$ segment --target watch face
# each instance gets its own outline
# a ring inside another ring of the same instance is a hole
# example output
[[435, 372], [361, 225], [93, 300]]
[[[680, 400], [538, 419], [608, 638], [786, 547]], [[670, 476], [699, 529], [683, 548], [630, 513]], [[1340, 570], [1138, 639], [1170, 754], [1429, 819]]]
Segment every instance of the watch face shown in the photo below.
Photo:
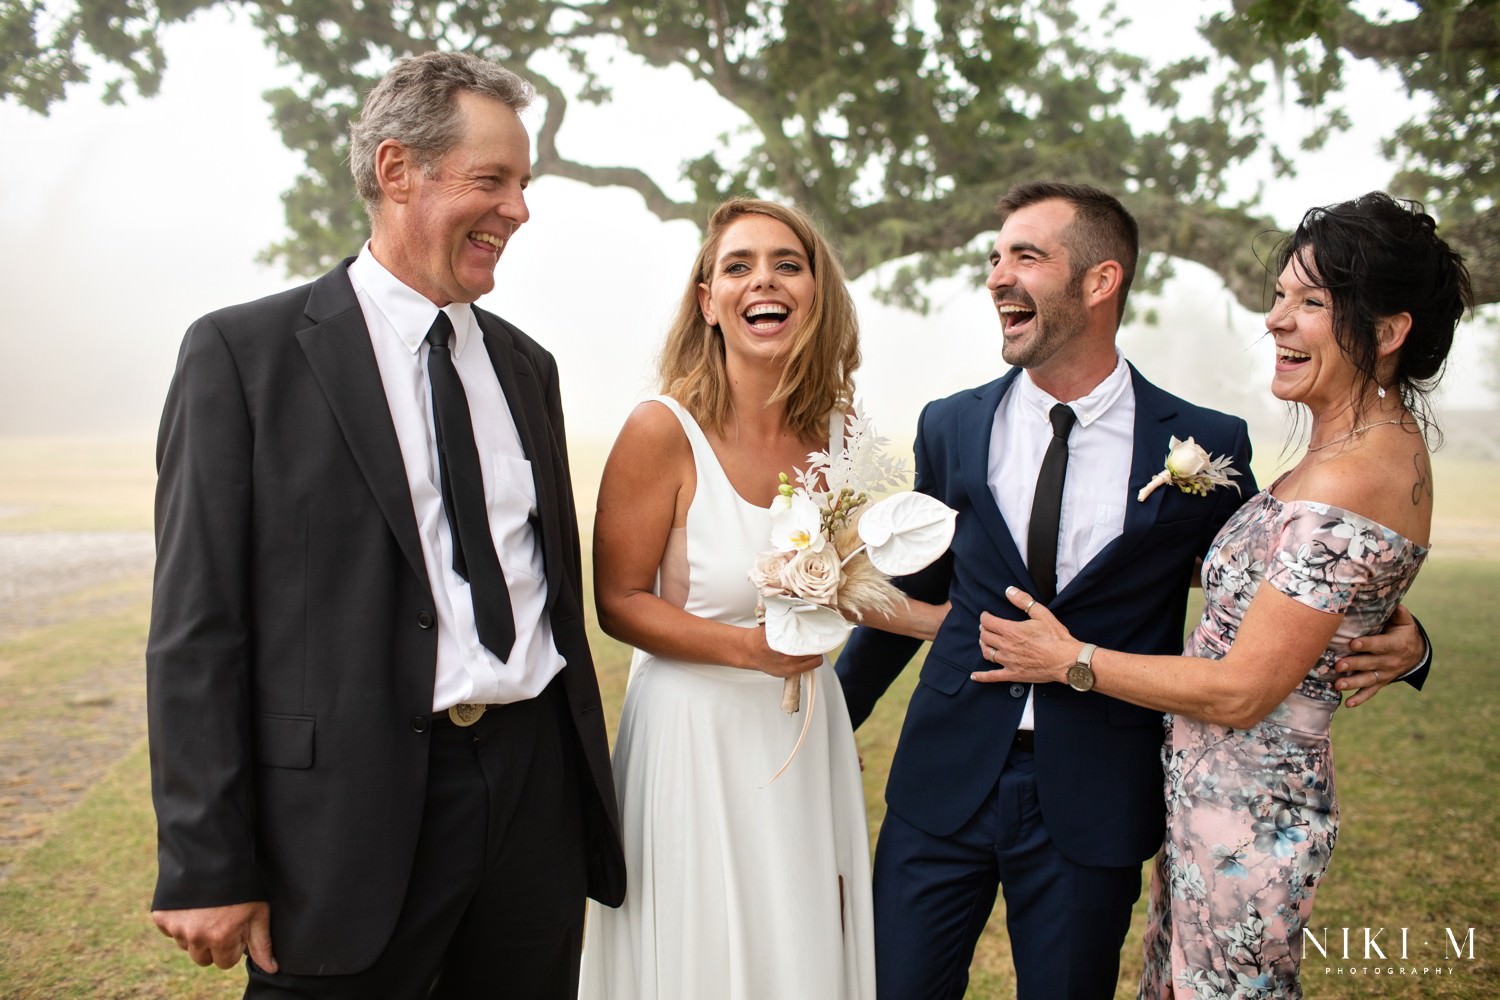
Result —
[[1089, 666], [1079, 663], [1075, 663], [1069, 669], [1067, 675], [1067, 683], [1074, 691], [1085, 692], [1091, 690], [1094, 684], [1094, 675]]

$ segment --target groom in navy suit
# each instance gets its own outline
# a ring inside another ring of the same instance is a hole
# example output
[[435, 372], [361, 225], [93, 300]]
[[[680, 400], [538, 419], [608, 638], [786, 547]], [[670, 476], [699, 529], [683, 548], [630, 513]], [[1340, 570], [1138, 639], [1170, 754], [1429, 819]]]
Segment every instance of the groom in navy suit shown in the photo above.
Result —
[[[915, 598], [951, 605], [914, 689], [887, 785], [887, 807], [874, 862], [878, 990], [884, 1000], [963, 997], [972, 953], [1002, 885], [1020, 998], [1109, 998], [1115, 993], [1120, 952], [1141, 883], [1141, 865], [1163, 841], [1162, 714], [1066, 685], [983, 684], [970, 675], [986, 669], [977, 640], [981, 611], [1019, 617], [1004, 592], [1011, 585], [1042, 596], [1069, 630], [1117, 649], [1157, 654], [1181, 652], [1187, 589], [1196, 564], [1230, 514], [1255, 490], [1245, 421], [1188, 403], [1152, 385], [1117, 353], [1115, 337], [1137, 261], [1136, 222], [1113, 196], [1089, 187], [1038, 182], [1015, 187], [1000, 203], [1001, 230], [990, 257], [989, 287], [1002, 324], [1004, 360], [1014, 367], [998, 380], [927, 405], [920, 419], [915, 447], [917, 488], [958, 510], [956, 534], [947, 557], [900, 584]], [[837, 663], [852, 719], [857, 727], [916, 650], [918, 641], [860, 627]], [[1161, 467], [1172, 437], [1193, 438], [1213, 456], [1230, 456], [1239, 488], [1217, 488], [1202, 496], [1161, 488], [1140, 502], [1135, 495]], [[1415, 629], [1405, 629], [1398, 653], [1374, 662], [1366, 676], [1417, 661]], [[1048, 446], [1067, 454], [1060, 505], [1048, 519], [1045, 479], [1059, 489]]]

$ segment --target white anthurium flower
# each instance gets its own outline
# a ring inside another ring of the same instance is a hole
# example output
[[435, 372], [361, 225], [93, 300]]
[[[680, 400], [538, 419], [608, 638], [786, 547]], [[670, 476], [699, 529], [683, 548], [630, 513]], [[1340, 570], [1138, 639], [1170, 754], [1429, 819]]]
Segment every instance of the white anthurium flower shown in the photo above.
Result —
[[925, 494], [908, 491], [894, 494], [868, 507], [860, 518], [857, 529], [871, 563], [884, 574], [895, 576], [916, 572], [930, 564], [947, 550], [954, 535], [956, 512], [940, 501]]
[[821, 512], [812, 500], [801, 494], [795, 494], [789, 497], [780, 495], [771, 503], [771, 545], [779, 551], [804, 550], [821, 551], [825, 543], [822, 527]]
[[798, 598], [780, 595], [764, 596], [766, 638], [769, 646], [778, 652], [788, 655], [820, 655], [828, 652], [844, 641], [853, 626], [835, 610]]

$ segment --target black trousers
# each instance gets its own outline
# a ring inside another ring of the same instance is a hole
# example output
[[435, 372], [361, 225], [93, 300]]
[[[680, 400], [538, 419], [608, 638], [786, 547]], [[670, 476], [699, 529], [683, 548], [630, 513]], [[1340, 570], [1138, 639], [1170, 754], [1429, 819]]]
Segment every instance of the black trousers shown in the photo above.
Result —
[[[282, 1000], [293, 997], [326, 1000], [505, 998], [575, 1000], [582, 940], [586, 879], [578, 752], [559, 679], [535, 699], [490, 709], [472, 728], [456, 727], [444, 715], [434, 720], [423, 823], [405, 900], [390, 942], [372, 967], [356, 975], [319, 977], [269, 974], [250, 963], [246, 1000]], [[276, 914], [272, 909], [271, 928], [274, 952]]]

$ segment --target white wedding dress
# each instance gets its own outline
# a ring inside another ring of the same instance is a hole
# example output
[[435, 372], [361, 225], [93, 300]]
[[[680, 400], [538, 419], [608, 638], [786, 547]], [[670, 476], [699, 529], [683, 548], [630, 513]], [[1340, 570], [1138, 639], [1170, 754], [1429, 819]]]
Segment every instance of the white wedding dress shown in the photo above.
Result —
[[[828, 661], [803, 678], [803, 711], [791, 716], [779, 709], [783, 680], [753, 670], [671, 660], [635, 651], [613, 758], [627, 864], [627, 894], [619, 910], [589, 902], [579, 997], [583, 1000], [857, 1000], [874, 997], [873, 932], [867, 824], [856, 746], [840, 686]], [[756, 555], [769, 546], [769, 513], [736, 494], [698, 424], [675, 400], [656, 397], [677, 415], [693, 452], [698, 481], [685, 528], [673, 531], [659, 575], [657, 593], [698, 616], [738, 626], [754, 626], [756, 593], [747, 576]], [[784, 774], [771, 780], [794, 746], [804, 723], [811, 683], [818, 691], [807, 738]]]

